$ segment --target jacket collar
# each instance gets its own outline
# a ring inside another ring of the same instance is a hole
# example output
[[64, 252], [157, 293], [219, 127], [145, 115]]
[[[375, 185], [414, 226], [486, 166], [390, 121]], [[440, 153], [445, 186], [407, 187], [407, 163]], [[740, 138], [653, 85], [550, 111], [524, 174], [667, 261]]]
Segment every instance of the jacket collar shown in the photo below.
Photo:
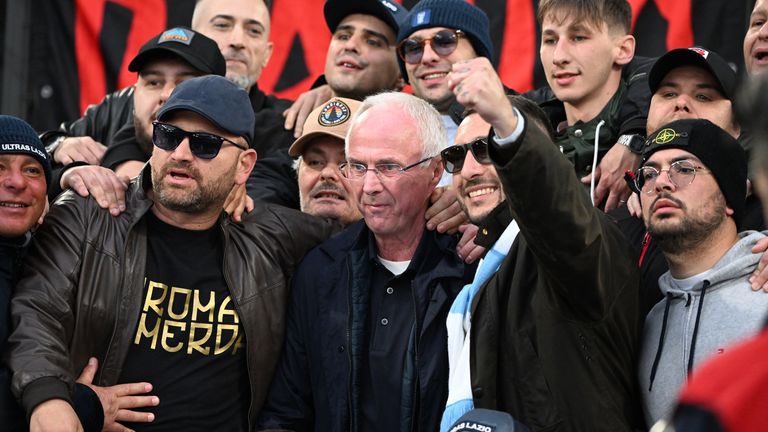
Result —
[[488, 249], [493, 246], [513, 219], [510, 208], [505, 200], [495, 207], [478, 226], [478, 232], [474, 241], [478, 245]]

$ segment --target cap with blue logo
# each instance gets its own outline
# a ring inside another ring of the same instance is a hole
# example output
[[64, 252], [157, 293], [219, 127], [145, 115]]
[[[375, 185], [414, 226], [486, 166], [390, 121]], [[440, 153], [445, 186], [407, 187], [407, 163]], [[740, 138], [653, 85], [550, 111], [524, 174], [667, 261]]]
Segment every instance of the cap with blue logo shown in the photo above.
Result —
[[255, 117], [247, 92], [225, 78], [214, 74], [190, 79], [179, 84], [174, 90], [158, 112], [157, 117], [158, 121], [165, 121], [170, 113], [177, 111], [191, 111], [205, 118], [218, 128], [233, 135], [244, 137], [250, 146], [252, 146]]
[[374, 16], [384, 22], [392, 28], [395, 34], [397, 34], [401, 23], [407, 14], [408, 10], [393, 0], [329, 0], [325, 3], [324, 10], [324, 14], [326, 22], [331, 32], [334, 32], [343, 19], [349, 15], [354, 14], [361, 14]]
[[195, 68], [206, 74], [213, 74], [222, 76], [226, 75], [226, 62], [220, 51], [216, 42], [209, 38], [186, 27], [177, 27], [167, 30], [154, 37], [144, 44], [128, 66], [128, 70], [132, 72], [139, 72], [149, 61], [171, 54], [178, 56]]

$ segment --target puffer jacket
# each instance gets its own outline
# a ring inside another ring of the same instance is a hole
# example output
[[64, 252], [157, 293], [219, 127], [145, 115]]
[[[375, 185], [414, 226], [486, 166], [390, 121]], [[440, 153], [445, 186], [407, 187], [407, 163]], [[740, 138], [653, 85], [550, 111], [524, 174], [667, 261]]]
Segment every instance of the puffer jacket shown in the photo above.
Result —
[[[365, 333], [368, 321], [369, 286], [375, 252], [371, 244], [375, 239], [362, 220], [311, 251], [300, 266], [293, 281], [285, 347], [268, 399], [259, 418], [258, 429], [327, 432], [360, 431], [358, 418], [361, 414], [362, 373], [369, 346]], [[463, 285], [471, 280], [475, 266], [465, 266], [455, 253], [455, 240], [450, 236], [425, 230], [416, 256], [421, 256], [418, 270], [412, 282], [416, 329], [410, 336], [407, 362], [402, 379], [400, 431], [418, 431], [429, 432], [437, 430], [447, 396], [448, 375], [446, 317], [454, 298]]]
[[[140, 314], [147, 250], [145, 214], [153, 204], [146, 194], [151, 182], [148, 164], [141, 175], [133, 180], [126, 194], [126, 211], [114, 218], [91, 198], [83, 198], [71, 192], [64, 193], [53, 206], [30, 248], [22, 275], [12, 300], [11, 311], [15, 329], [9, 339], [10, 356], [9, 365], [13, 373], [13, 390], [28, 413], [42, 401], [52, 398], [70, 399], [74, 380], [92, 355], [98, 358], [100, 367], [94, 383], [103, 387], [117, 384]], [[264, 400], [282, 348], [289, 277], [305, 253], [340, 226], [293, 210], [258, 204], [240, 223], [235, 223], [223, 214], [218, 221], [224, 242], [224, 276], [245, 333], [247, 365], [250, 382], [251, 398], [248, 418], [251, 425]]]

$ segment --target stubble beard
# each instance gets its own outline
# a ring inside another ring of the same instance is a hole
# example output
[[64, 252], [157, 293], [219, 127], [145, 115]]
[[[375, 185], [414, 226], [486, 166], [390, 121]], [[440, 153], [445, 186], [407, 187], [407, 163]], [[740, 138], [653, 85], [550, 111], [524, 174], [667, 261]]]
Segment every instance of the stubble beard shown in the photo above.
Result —
[[[205, 182], [201, 181], [201, 175], [195, 167], [187, 164], [169, 164], [159, 169], [152, 168], [152, 177], [154, 197], [157, 202], [170, 210], [190, 214], [199, 214], [215, 209], [222, 208], [224, 203], [234, 184], [235, 166], [217, 178]], [[183, 189], [168, 185], [162, 181], [170, 169], [183, 166], [197, 183], [197, 187], [191, 190]]]
[[648, 225], [648, 232], [658, 243], [663, 252], [677, 254], [694, 249], [711, 238], [712, 233], [720, 227], [726, 218], [726, 204], [723, 196], [719, 191], [702, 202], [711, 202], [713, 206], [702, 208], [691, 214], [686, 214], [687, 207], [679, 201], [675, 199], [684, 213], [682, 220], [675, 224], [665, 223], [659, 223], [651, 219]]

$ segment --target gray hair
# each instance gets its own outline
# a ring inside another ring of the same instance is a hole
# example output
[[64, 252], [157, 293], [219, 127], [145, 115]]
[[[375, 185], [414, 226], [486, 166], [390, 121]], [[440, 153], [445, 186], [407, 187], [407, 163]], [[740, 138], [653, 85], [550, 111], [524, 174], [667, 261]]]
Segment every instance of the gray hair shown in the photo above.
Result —
[[373, 107], [383, 105], [393, 105], [399, 108], [413, 120], [416, 126], [418, 142], [421, 146], [422, 158], [437, 157], [446, 146], [447, 139], [447, 133], [440, 114], [432, 105], [420, 98], [403, 92], [383, 92], [366, 98], [353, 118], [346, 135], [345, 144], [345, 152], [349, 155], [349, 138], [351, 133], [358, 125], [360, 117], [364, 112]]

